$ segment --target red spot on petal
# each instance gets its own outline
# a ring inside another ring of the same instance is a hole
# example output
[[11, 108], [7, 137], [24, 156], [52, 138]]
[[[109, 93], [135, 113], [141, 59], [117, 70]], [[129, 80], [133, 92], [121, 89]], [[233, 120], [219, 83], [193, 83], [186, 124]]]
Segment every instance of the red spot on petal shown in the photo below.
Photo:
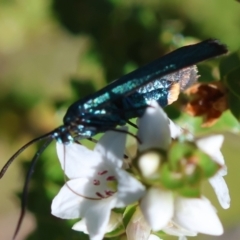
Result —
[[96, 191], [96, 195], [101, 198], [105, 198], [104, 197], [101, 193], [97, 192]]
[[112, 191], [105, 191], [105, 193], [107, 196], [111, 196], [115, 193]]
[[108, 181], [112, 181], [116, 180], [115, 176], [108, 176], [106, 180]]
[[105, 171], [99, 172], [98, 171], [98, 175], [103, 175], [107, 173], [108, 171], [106, 169]]
[[93, 181], [94, 186], [95, 185], [100, 185], [100, 181], [95, 179]]

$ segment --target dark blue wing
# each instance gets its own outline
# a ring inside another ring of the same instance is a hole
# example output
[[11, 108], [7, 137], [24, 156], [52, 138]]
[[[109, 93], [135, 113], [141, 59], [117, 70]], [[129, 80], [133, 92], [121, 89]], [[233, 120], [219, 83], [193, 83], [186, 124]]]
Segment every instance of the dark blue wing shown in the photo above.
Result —
[[123, 76], [105, 87], [99, 91], [85, 98], [79, 100], [72, 104], [69, 108], [64, 118], [64, 119], [68, 119], [68, 116], [77, 114], [77, 112], [86, 112], [90, 113], [98, 109], [104, 108], [104, 105], [108, 104], [110, 101], [114, 101], [122, 97], [127, 96], [134, 92], [138, 88], [154, 80], [163, 76], [174, 72], [186, 67], [194, 65], [199, 62], [211, 58], [227, 53], [227, 49], [225, 45], [221, 44], [218, 40], [209, 39], [196, 44], [183, 47], [176, 50], [144, 66], [128, 74]]

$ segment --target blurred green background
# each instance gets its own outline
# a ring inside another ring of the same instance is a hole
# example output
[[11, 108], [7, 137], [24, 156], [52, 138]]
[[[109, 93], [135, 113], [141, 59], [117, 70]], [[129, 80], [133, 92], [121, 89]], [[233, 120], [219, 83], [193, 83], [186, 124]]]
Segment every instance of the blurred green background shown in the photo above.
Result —
[[[109, 82], [130, 71], [180, 46], [212, 37], [220, 39], [223, 43], [227, 44], [231, 52], [236, 51], [240, 48], [240, 3], [233, 0], [180, 0], [67, 0], [0, 0], [0, 154], [1, 166], [19, 148], [28, 141], [49, 131], [61, 124], [62, 118], [69, 104], [74, 101], [104, 86]], [[88, 239], [81, 234], [70, 229], [71, 223], [53, 217], [50, 213], [51, 200], [64, 182], [56, 156], [54, 143], [46, 151], [38, 164], [32, 181], [28, 204], [30, 210], [36, 215], [36, 219], [30, 214], [25, 218], [23, 227], [17, 239], [29, 239], [34, 240], [41, 239]], [[205, 130], [205, 132], [227, 131], [223, 150], [229, 170], [229, 174], [226, 178], [229, 186], [232, 200], [231, 208], [227, 210], [222, 210], [207, 183], [204, 188], [215, 205], [226, 230], [226, 235], [217, 239], [240, 239], [240, 235], [230, 235], [237, 233], [240, 220], [240, 192], [239, 188], [240, 178], [239, 172], [240, 168], [239, 127], [235, 120], [228, 111], [220, 120], [215, 127]], [[26, 168], [38, 146], [32, 146], [18, 158], [0, 182], [1, 195], [0, 202], [0, 239], [10, 239], [14, 231], [18, 216], [20, 205], [17, 193], [21, 193]], [[184, 122], [191, 131], [200, 133], [201, 118], [194, 119], [184, 116], [179, 116], [178, 122]], [[215, 239], [201, 234], [197, 239]], [[216, 60], [211, 63], [215, 69], [219, 61]], [[35, 227], [35, 231], [27, 237], [28, 233]]]

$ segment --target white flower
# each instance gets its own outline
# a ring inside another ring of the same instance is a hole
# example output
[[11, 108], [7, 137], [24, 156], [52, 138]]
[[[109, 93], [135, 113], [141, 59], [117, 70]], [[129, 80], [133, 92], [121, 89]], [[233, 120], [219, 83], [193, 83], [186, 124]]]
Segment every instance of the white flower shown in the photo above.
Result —
[[187, 230], [184, 228], [176, 224], [176, 223], [171, 220], [171, 221], [167, 223], [169, 224], [162, 229], [166, 234], [182, 237], [183, 240], [185, 236], [197, 236], [197, 233], [193, 231]]
[[[216, 135], [212, 135], [195, 139], [195, 142], [199, 149], [201, 150], [207, 154], [215, 161], [222, 166], [222, 167], [213, 177], [209, 179], [209, 183], [211, 184], [220, 204], [221, 204], [222, 208], [226, 209], [230, 207], [230, 197], [228, 187], [223, 177], [223, 176], [227, 175], [227, 166], [225, 165], [225, 161], [220, 149], [222, 145], [224, 140], [224, 136], [220, 134], [214, 134]], [[183, 132], [181, 128], [176, 125], [170, 120], [170, 124], [169, 124], [171, 135], [172, 138], [176, 138], [180, 136]], [[188, 137], [192, 140], [194, 140], [194, 137], [189, 134], [188, 133]]]
[[[52, 214], [58, 217], [66, 219], [82, 218], [85, 221], [87, 229], [92, 240], [98, 240], [102, 239], [106, 231], [107, 226], [110, 217], [111, 209], [117, 207], [124, 207], [138, 200], [142, 197], [145, 191], [145, 187], [128, 173], [121, 168], [123, 163], [122, 160], [124, 154], [126, 134], [109, 131], [103, 136], [96, 145], [93, 151], [79, 144], [71, 144], [67, 146], [57, 143], [57, 152], [62, 168], [69, 179], [52, 202]], [[121, 128], [125, 130], [126, 128]]]
[[[175, 230], [175, 235], [182, 236], [187, 235], [194, 236], [199, 232], [214, 235], [222, 235], [223, 229], [214, 209], [208, 200], [204, 197], [198, 198], [187, 198], [175, 196], [172, 191], [156, 186], [151, 186], [142, 199], [140, 205], [141, 210], [143, 214], [153, 231], [165, 230], [170, 233], [168, 225], [171, 220], [178, 225], [181, 230], [185, 230], [185, 234], [179, 230], [178, 234]], [[154, 148], [159, 148], [165, 150], [167, 150], [171, 141], [171, 135], [176, 137], [183, 132], [173, 122], [169, 121], [166, 115], [156, 102], [152, 102], [141, 119], [139, 119], [139, 129], [138, 136], [141, 142], [139, 146], [139, 151]], [[144, 176], [149, 176], [149, 173], [154, 173], [158, 166], [156, 159], [152, 159], [152, 163], [148, 167], [145, 160], [143, 167], [140, 166]], [[212, 220], [210, 225], [208, 220]], [[186, 208], [183, 206], [189, 206]]]
[[[199, 149], [206, 153], [207, 154], [215, 161], [221, 165], [222, 165], [222, 167], [213, 177], [209, 179], [209, 183], [210, 183], [215, 193], [222, 208], [226, 209], [230, 207], [230, 197], [228, 187], [223, 177], [223, 176], [227, 175], [227, 166], [225, 165], [225, 161], [220, 149], [222, 145], [224, 140], [224, 136], [220, 134], [214, 134], [216, 135], [205, 136], [207, 137], [196, 138], [195, 142]], [[171, 136], [174, 139], [181, 136], [182, 133], [183, 135], [183, 129], [178, 126], [175, 124], [169, 119], [169, 125]], [[188, 136], [189, 140], [194, 140], [194, 137], [190, 134], [188, 132]], [[155, 113], [155, 119], [159, 114], [160, 113]], [[145, 122], [149, 121], [146, 115], [145, 119], [146, 118]]]
[[209, 181], [214, 190], [219, 202], [224, 209], [226, 209], [230, 207], [230, 197], [228, 188], [226, 183], [223, 177], [227, 174], [227, 168], [225, 164], [224, 158], [220, 150], [224, 140], [224, 136], [222, 135], [213, 135], [211, 136], [204, 137], [196, 140], [196, 143], [199, 148], [200, 149], [207, 154], [215, 161], [221, 165], [222, 165], [222, 167], [213, 177], [209, 179]]
[[[143, 198], [140, 206], [144, 216], [147, 221], [151, 227], [153, 231], [157, 231], [162, 230], [169, 234], [179, 236], [196, 236], [197, 232], [213, 235], [220, 235], [223, 233], [223, 229], [221, 223], [218, 218], [214, 208], [207, 199], [203, 197], [199, 198], [174, 197], [171, 191], [162, 190], [161, 188], [157, 188], [151, 187]], [[170, 228], [169, 224], [172, 220], [178, 227], [178, 229]]]
[[175, 212], [173, 217], [173, 221], [180, 226], [190, 231], [203, 233], [211, 235], [219, 235], [223, 234], [223, 228], [221, 223], [216, 213], [215, 208], [211, 204], [209, 200], [204, 197], [198, 198], [193, 198], [175, 197]]
[[[171, 191], [162, 190], [161, 188], [155, 188], [151, 187], [143, 198], [140, 206], [144, 216], [147, 221], [151, 227], [153, 231], [157, 231], [162, 230], [169, 234], [179, 236], [196, 236], [198, 232], [213, 235], [220, 235], [223, 233], [223, 229], [214, 208], [206, 198], [194, 198], [174, 197]], [[178, 227], [178, 229], [170, 228], [169, 224], [172, 220]]]
[[[199, 198], [195, 198], [175, 197], [171, 191], [164, 190], [160, 188], [151, 187], [143, 198], [140, 205], [141, 209], [146, 220], [149, 224], [153, 231], [157, 231], [162, 230], [169, 234], [179, 236], [195, 236], [198, 232], [207, 234], [212, 235], [221, 235], [223, 232], [223, 228], [214, 208], [207, 199], [203, 197]], [[175, 229], [169, 227], [169, 222], [174, 221], [179, 227], [178, 231]]]
[[[122, 214], [116, 213], [112, 211], [110, 217], [108, 224], [107, 224], [105, 232], [107, 232], [105, 233], [111, 232], [117, 228], [121, 225], [122, 225]], [[87, 231], [86, 221], [84, 218], [73, 225], [72, 229], [78, 231], [84, 232], [85, 234], [89, 234], [88, 229]]]
[[150, 235], [147, 240], [164, 240], [162, 239], [161, 239], [157, 236], [153, 234], [150, 234]]
[[136, 210], [131, 218], [131, 219], [128, 224], [126, 230], [127, 239], [130, 240], [140, 239], [147, 240], [149, 237], [151, 232], [151, 228], [147, 222], [145, 220], [139, 208], [136, 208]]
[[166, 226], [173, 216], [174, 210], [174, 199], [173, 192], [169, 191], [165, 191], [160, 188], [155, 187], [151, 187], [141, 201], [140, 206], [142, 212], [146, 220], [149, 224], [151, 227], [153, 231], [157, 231], [161, 230]]
[[144, 218], [139, 208], [137, 207], [127, 226], [126, 231], [127, 239], [130, 240], [161, 240], [158, 236], [151, 234], [151, 228]]
[[164, 111], [159, 106], [157, 102], [155, 101], [151, 101], [150, 106], [146, 110], [143, 116], [142, 117], [138, 119], [138, 126], [139, 128], [138, 132], [138, 136], [141, 142], [137, 148], [141, 151], [151, 148], [159, 148], [166, 149], [168, 148], [171, 141], [170, 129], [168, 125], [169, 121]]

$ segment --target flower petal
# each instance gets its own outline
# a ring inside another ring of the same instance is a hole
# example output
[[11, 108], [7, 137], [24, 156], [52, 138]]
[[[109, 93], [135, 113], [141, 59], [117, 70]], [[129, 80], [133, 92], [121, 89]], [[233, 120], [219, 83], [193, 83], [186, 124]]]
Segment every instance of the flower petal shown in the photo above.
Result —
[[136, 208], [136, 210], [131, 218], [131, 219], [128, 224], [126, 230], [127, 239], [130, 240], [137, 240], [135, 239], [144, 240], [148, 240], [151, 232], [151, 229], [147, 222], [145, 221], [144, 217], [141, 212], [139, 208]]
[[180, 240], [187, 240], [187, 237], [185, 236], [181, 236], [177, 239]]
[[172, 217], [173, 215], [173, 193], [170, 191], [165, 191], [158, 188], [153, 188], [153, 187], [148, 190], [146, 194], [143, 198], [140, 204], [141, 209], [144, 216], [146, 220], [150, 225], [153, 231], [157, 231], [162, 230], [162, 228], [166, 226]]
[[153, 151], [150, 150], [141, 155], [140, 156], [138, 160], [138, 166], [139, 170], [144, 178], [149, 178], [149, 179], [159, 176], [159, 170], [162, 162], [161, 159], [161, 155], [157, 152], [153, 150]]
[[86, 221], [85, 219], [81, 219], [81, 220], [75, 223], [72, 228], [73, 230], [78, 231], [85, 232], [83, 233], [88, 234], [87, 226], [86, 225]]
[[209, 179], [209, 182], [213, 188], [220, 204], [221, 204], [222, 208], [227, 209], [230, 207], [230, 197], [228, 187], [223, 177], [217, 173], [216, 175]]
[[110, 219], [107, 226], [106, 230], [107, 234], [109, 232], [111, 232], [113, 231], [121, 225], [123, 224], [123, 216], [122, 214], [111, 211]]
[[169, 120], [169, 125], [171, 136], [171, 138], [175, 139], [183, 134], [183, 129], [177, 125], [170, 119]]
[[211, 135], [213, 136], [209, 136], [197, 139], [196, 142], [197, 146], [203, 151], [211, 157], [218, 163], [222, 165], [226, 165], [225, 164], [224, 158], [220, 150], [224, 140], [224, 136], [222, 135]]
[[162, 229], [165, 233], [170, 235], [177, 236], [197, 236], [197, 233], [183, 228], [175, 223], [176, 222], [170, 221], [167, 226]]
[[[106, 233], [111, 232], [121, 225], [122, 223], [122, 214], [116, 213], [112, 211], [110, 216], [110, 220], [109, 221], [106, 229]], [[85, 234], [89, 234], [88, 230], [87, 229], [86, 222], [85, 218], [84, 218], [74, 224], [72, 228], [74, 230], [84, 232]]]
[[163, 240], [161, 239], [157, 236], [153, 234], [150, 234], [149, 238], [146, 240]]
[[62, 168], [67, 176], [71, 179], [81, 177], [85, 177], [92, 176], [95, 171], [96, 168], [102, 161], [101, 155], [92, 151], [92, 150], [87, 149], [86, 147], [79, 144], [74, 143], [67, 145], [66, 145], [58, 143], [56, 144], [58, 157]]
[[211, 204], [209, 200], [203, 197], [201, 198], [191, 198], [177, 197], [175, 200], [175, 212], [173, 220], [175, 222], [179, 225], [186, 229], [194, 232], [198, 232], [211, 235], [221, 235], [223, 232], [223, 228], [221, 223], [216, 213], [214, 208]]
[[104, 235], [107, 230], [107, 225], [109, 221], [110, 217], [111, 210], [115, 205], [115, 201], [111, 199], [105, 199], [107, 200], [103, 202], [102, 200], [98, 201], [94, 201], [97, 202], [90, 207], [92, 208], [88, 208], [85, 214], [86, 223], [88, 232], [89, 232], [90, 238], [92, 240], [102, 240]]
[[75, 193], [76, 187], [78, 185], [79, 179], [75, 179], [68, 182], [68, 188], [65, 184], [59, 193], [54, 199], [52, 203], [52, 214], [58, 217], [67, 219], [80, 218], [84, 218], [86, 223], [87, 228], [87, 232], [88, 232], [92, 240], [101, 240], [105, 233], [111, 210], [115, 206], [116, 200], [114, 197], [111, 197], [103, 199], [93, 200], [80, 196]]
[[52, 211], [52, 214], [60, 218], [67, 219], [72, 219], [81, 217], [81, 215], [79, 211], [79, 206], [84, 203], [84, 198], [80, 197], [74, 193], [65, 185], [61, 188], [61, 190], [60, 191], [54, 199], [53, 199], [51, 207]]
[[150, 105], [146, 110], [144, 114], [141, 118], [138, 119], [138, 124], [139, 128], [138, 132], [138, 136], [141, 141], [141, 144], [139, 144], [139, 150], [142, 151], [147, 149], [157, 147], [155, 148], [167, 149], [171, 141], [171, 138], [168, 119], [165, 113], [156, 101], [151, 101]]
[[94, 151], [99, 153], [103, 156], [106, 161], [111, 161], [115, 166], [120, 167], [121, 167], [123, 163], [122, 159], [123, 159], [126, 141], [127, 133], [123, 133], [127, 132], [128, 128], [126, 127], [122, 127], [117, 129], [123, 131], [123, 132], [111, 131], [107, 131], [95, 146]]
[[121, 169], [116, 169], [115, 174], [117, 177], [118, 184], [117, 199], [116, 207], [123, 207], [133, 203], [134, 202], [138, 201], [145, 193], [145, 187], [137, 179], [133, 177], [127, 172]]
[[[52, 214], [60, 218], [69, 219], [80, 218], [84, 217], [85, 213], [87, 209], [91, 208], [99, 202], [102, 204], [108, 204], [108, 201], [112, 201], [114, 199], [113, 195], [112, 197], [102, 199], [97, 196], [96, 193], [97, 190], [94, 189], [95, 185], [89, 184], [89, 180], [85, 178], [77, 179], [68, 181], [61, 189], [57, 196], [53, 199], [51, 209], [52, 207]], [[97, 200], [91, 200], [95, 198]]]

